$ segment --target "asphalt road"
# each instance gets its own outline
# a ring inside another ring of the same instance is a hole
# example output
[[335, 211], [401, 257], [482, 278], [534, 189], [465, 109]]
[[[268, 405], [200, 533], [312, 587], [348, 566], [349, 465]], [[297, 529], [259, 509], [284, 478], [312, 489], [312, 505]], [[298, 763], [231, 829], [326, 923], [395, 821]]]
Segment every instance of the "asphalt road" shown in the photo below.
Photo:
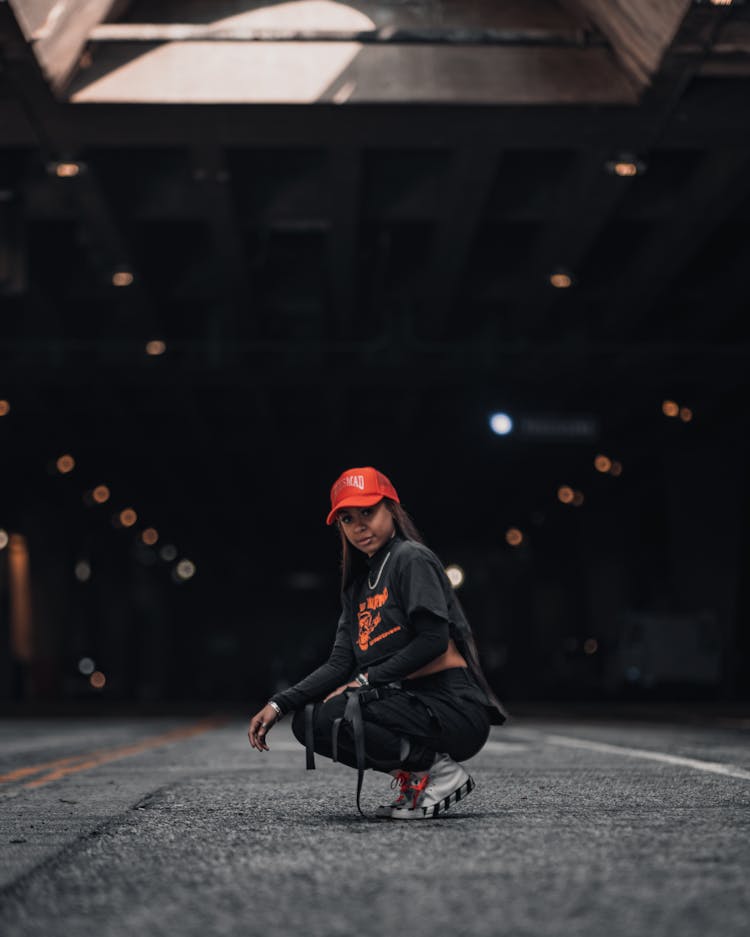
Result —
[[[486, 748], [468, 764], [478, 789], [441, 819], [414, 823], [360, 819], [355, 809], [355, 772], [320, 760], [317, 772], [305, 772], [304, 755], [284, 723], [271, 732], [269, 754], [250, 750], [243, 721], [100, 719], [7, 719], [0, 723], [0, 932], [6, 937], [160, 935], [271, 935], [479, 935], [630, 937], [745, 937], [750, 928], [750, 719], [700, 726], [603, 721], [520, 719], [494, 731]], [[371, 809], [390, 793], [388, 777], [367, 772], [362, 803]]]

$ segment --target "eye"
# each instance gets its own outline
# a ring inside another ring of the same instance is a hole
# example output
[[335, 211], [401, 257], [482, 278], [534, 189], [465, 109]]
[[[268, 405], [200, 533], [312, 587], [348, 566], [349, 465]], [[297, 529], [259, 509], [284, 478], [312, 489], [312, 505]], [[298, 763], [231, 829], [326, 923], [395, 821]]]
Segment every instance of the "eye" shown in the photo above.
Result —
[[339, 514], [338, 519], [340, 523], [347, 525], [351, 522], [352, 518], [350, 514], [347, 513], [343, 514]]
[[361, 516], [367, 517], [369, 516], [373, 513], [372, 508], [366, 507], [361, 509], [360, 508], [360, 512]]

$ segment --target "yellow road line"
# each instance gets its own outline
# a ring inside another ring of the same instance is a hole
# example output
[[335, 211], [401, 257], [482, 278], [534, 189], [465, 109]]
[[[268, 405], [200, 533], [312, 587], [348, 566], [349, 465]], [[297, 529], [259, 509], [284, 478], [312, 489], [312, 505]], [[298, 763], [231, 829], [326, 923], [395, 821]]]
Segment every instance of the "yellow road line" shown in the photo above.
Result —
[[70, 756], [39, 764], [20, 768], [0, 776], [0, 782], [12, 782], [46, 771], [41, 777], [26, 782], [22, 786], [26, 788], [36, 788], [67, 776], [113, 761], [212, 730], [226, 723], [226, 718], [212, 717], [131, 744], [113, 749], [101, 749], [75, 756]]
[[80, 761], [84, 756], [79, 755], [61, 758], [53, 761], [30, 766], [19, 768], [0, 776], [0, 783], [6, 783], [19, 780], [30, 775], [36, 774], [44, 770], [56, 767], [61, 765], [65, 765]]

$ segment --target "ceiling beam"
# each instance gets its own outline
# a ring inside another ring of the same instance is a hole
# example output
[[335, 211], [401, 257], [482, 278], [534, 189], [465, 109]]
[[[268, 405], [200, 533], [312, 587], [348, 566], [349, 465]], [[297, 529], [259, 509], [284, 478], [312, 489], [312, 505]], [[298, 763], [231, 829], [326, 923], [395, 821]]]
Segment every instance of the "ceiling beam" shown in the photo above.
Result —
[[661, 0], [657, 4], [651, 0], [562, 0], [564, 7], [579, 15], [587, 17], [609, 41], [615, 54], [638, 87], [645, 87], [659, 68], [663, 56], [677, 34], [684, 18], [691, 6], [691, 0]]
[[8, 0], [45, 75], [55, 93], [61, 93], [74, 74], [91, 32], [99, 24], [117, 7], [122, 12], [127, 5], [123, 0]]
[[232, 182], [224, 154], [220, 148], [211, 143], [191, 147], [191, 154], [193, 178], [197, 186], [205, 220], [209, 227], [212, 242], [221, 272], [221, 277], [217, 284], [217, 298], [224, 296], [224, 304], [216, 303], [214, 314], [218, 331], [216, 339], [224, 335], [228, 337], [237, 334], [239, 321], [243, 319], [243, 329], [253, 335], [253, 324], [246, 321], [249, 315], [252, 294], [247, 262], [235, 206], [236, 202], [232, 195]]
[[617, 328], [624, 322], [626, 334], [633, 335], [650, 314], [657, 299], [687, 266], [698, 251], [713, 235], [722, 223], [750, 191], [750, 151], [743, 149], [715, 150], [702, 158], [678, 201], [674, 212], [653, 228], [639, 246], [632, 261], [624, 270], [612, 288], [611, 295], [619, 298], [613, 302], [604, 321], [604, 329]]
[[73, 104], [288, 104], [341, 104], [341, 86], [350, 85], [345, 104], [449, 104], [478, 105], [609, 104], [636, 105], [637, 90], [607, 49], [595, 47], [472, 46], [434, 43], [414, 44], [339, 42], [238, 42], [221, 40], [197, 42], [97, 44], [91, 67], [78, 73], [68, 92]]
[[133, 254], [92, 167], [80, 162], [78, 155], [82, 148], [76, 137], [75, 128], [67, 118], [68, 108], [55, 99], [45, 79], [41, 67], [29, 46], [18, 22], [7, 3], [0, 3], [0, 45], [8, 79], [24, 108], [50, 172], [54, 172], [61, 161], [78, 166], [76, 175], [57, 179], [75, 206], [92, 267], [99, 272], [103, 283], [112, 286], [114, 272], [125, 271], [133, 274], [133, 284], [119, 290], [119, 297], [124, 300], [134, 321], [146, 321], [151, 305], [138, 273], [133, 268]]
[[[458, 146], [468, 137], [478, 137], [507, 151], [575, 148], [608, 145], [614, 135], [623, 140], [644, 139], [657, 128], [662, 129], [658, 145], [680, 149], [750, 145], [750, 122], [738, 118], [738, 109], [745, 97], [732, 107], [716, 107], [716, 96], [708, 94], [678, 102], [671, 118], [665, 125], [663, 108], [651, 107], [647, 100], [638, 108], [607, 108], [598, 110], [595, 122], [590, 107], [504, 107], [456, 105], [433, 106], [323, 105], [288, 105], [239, 108], [235, 106], [106, 105], [68, 106], [61, 111], [68, 133], [83, 147], [149, 147], [198, 145], [209, 139], [221, 147], [381, 147], [386, 139], [389, 147], [444, 149]], [[9, 121], [2, 126], [5, 146], [37, 146], [39, 136], [13, 110], [8, 112], [0, 101], [0, 119], [7, 113]]]
[[550, 285], [550, 276], [556, 272], [564, 272], [572, 276], [574, 290], [577, 272], [583, 267], [587, 255], [616, 210], [626, 193], [631, 180], [617, 175], [606, 166], [618, 157], [615, 148], [595, 148], [578, 153], [569, 172], [561, 185], [558, 198], [551, 216], [543, 228], [523, 270], [524, 283], [517, 282], [509, 291], [516, 297], [523, 295], [525, 311], [519, 319], [524, 335], [532, 336], [543, 325], [548, 311], [566, 291]]
[[578, 18], [560, 7], [556, 0], [505, 0], [501, 3], [491, 0], [411, 0], [407, 3], [378, 0], [357, 0], [356, 4], [320, 2], [270, 3], [259, 0], [209, 0], [148, 0], [134, 4], [124, 21], [109, 23], [96, 30], [95, 37], [141, 36], [177, 40], [198, 37], [244, 39], [248, 37], [289, 33], [325, 33], [331, 35], [374, 35], [384, 42], [392, 36], [483, 36], [489, 41], [495, 38], [544, 41], [550, 38], [581, 44], [590, 40]]
[[328, 178], [330, 215], [331, 223], [327, 239], [327, 250], [332, 303], [335, 320], [336, 333], [345, 338], [350, 334], [352, 322], [356, 319], [357, 275], [358, 249], [361, 207], [362, 155], [359, 150], [352, 148], [335, 148], [328, 153]]
[[436, 228], [430, 262], [418, 293], [420, 334], [441, 335], [452, 307], [474, 243], [488, 197], [498, 173], [501, 157], [498, 149], [479, 139], [455, 149], [446, 176], [444, 194], [440, 201], [441, 209]]
[[0, 294], [9, 295], [20, 295], [26, 292], [28, 284], [27, 240], [27, 215], [24, 207], [20, 202], [18, 193], [10, 189], [1, 188], [0, 193]]

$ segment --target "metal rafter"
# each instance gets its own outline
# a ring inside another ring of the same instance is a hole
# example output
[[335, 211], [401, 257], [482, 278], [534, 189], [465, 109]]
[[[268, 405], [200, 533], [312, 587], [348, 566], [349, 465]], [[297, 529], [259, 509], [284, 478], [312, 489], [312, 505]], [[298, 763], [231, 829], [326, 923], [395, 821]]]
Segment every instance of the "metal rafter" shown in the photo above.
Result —
[[[221, 274], [217, 287], [217, 298], [223, 297], [221, 308], [217, 309], [214, 317], [224, 338], [237, 334], [238, 320], [247, 318], [252, 294], [245, 254], [234, 200], [231, 194], [231, 178], [223, 152], [220, 148], [212, 144], [191, 147], [193, 178], [198, 186], [204, 215], [209, 227]], [[244, 330], [252, 335], [255, 330], [244, 323]]]
[[333, 309], [336, 323], [336, 332], [343, 337], [348, 336], [356, 314], [358, 242], [361, 206], [362, 162], [361, 152], [355, 147], [342, 147], [330, 151], [328, 156], [329, 201], [331, 225], [328, 235], [327, 246]]
[[702, 245], [706, 243], [743, 197], [750, 192], [750, 152], [744, 148], [712, 151], [700, 161], [680, 198], [675, 211], [654, 228], [639, 247], [632, 263], [625, 268], [612, 290], [612, 295], [617, 297], [604, 321], [605, 332], [624, 320], [626, 334], [633, 335], [649, 315], [655, 302], [686, 266]]
[[441, 209], [435, 234], [431, 260], [419, 296], [421, 332], [433, 335], [441, 335], [455, 299], [483, 214], [486, 202], [499, 168], [501, 156], [498, 147], [476, 139], [472, 144], [465, 144], [454, 151], [445, 184], [445, 194], [441, 201]]
[[[530, 306], [523, 318], [524, 333], [533, 334], [541, 327], [548, 312], [562, 293], [550, 284], [550, 275], [557, 270], [569, 272], [574, 281], [596, 239], [609, 221], [626, 192], [629, 180], [607, 171], [606, 164], [616, 155], [612, 148], [597, 148], [578, 153], [568, 174], [563, 182], [551, 217], [541, 233], [524, 270], [526, 281], [525, 298]], [[514, 294], [519, 295], [522, 291], [520, 283], [515, 285]]]
[[[0, 3], [0, 47], [8, 76], [18, 98], [22, 103], [39, 145], [51, 166], [58, 160], [77, 162], [82, 148], [76, 134], [74, 123], [67, 118], [71, 108], [55, 100], [36, 59], [7, 3]], [[119, 267], [132, 273], [132, 254], [92, 167], [83, 165], [77, 175], [61, 180], [59, 184], [68, 186], [76, 205], [94, 267], [100, 266], [99, 257], [105, 255], [105, 273], [109, 278]], [[143, 319], [150, 303], [137, 273], [133, 285], [124, 289], [124, 298], [134, 318]]]

